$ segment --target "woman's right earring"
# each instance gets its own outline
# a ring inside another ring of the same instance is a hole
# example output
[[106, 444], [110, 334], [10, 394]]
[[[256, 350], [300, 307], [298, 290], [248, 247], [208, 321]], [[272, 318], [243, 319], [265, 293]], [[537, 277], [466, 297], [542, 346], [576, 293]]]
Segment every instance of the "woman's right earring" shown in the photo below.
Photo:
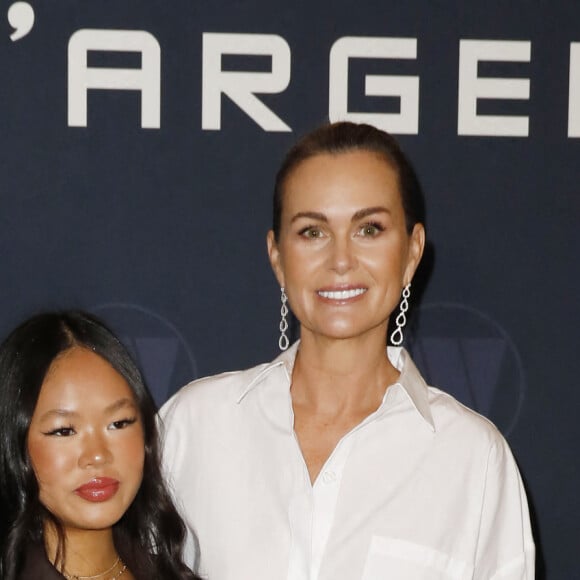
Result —
[[396, 318], [395, 322], [397, 327], [391, 335], [391, 343], [395, 346], [400, 346], [403, 342], [403, 329], [406, 323], [406, 312], [408, 311], [409, 305], [408, 300], [410, 296], [410, 288], [411, 284], [410, 283], [403, 289], [402, 296], [402, 300], [400, 304], [400, 311]]
[[279, 343], [279, 347], [281, 351], [287, 350], [289, 346], [289, 340], [286, 334], [288, 327], [287, 317], [288, 313], [288, 308], [286, 304], [288, 299], [285, 291], [284, 287], [281, 287], [281, 320], [279, 326], [280, 334]]

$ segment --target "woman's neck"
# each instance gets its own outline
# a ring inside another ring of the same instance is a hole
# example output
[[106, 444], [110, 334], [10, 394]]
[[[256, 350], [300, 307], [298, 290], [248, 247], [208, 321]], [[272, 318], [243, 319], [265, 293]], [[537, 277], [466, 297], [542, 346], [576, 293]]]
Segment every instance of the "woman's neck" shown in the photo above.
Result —
[[305, 404], [313, 408], [325, 408], [330, 411], [333, 406], [337, 412], [357, 408], [376, 408], [380, 403], [387, 387], [398, 379], [399, 373], [386, 356], [386, 349], [383, 331], [349, 339], [330, 339], [307, 332], [303, 332], [292, 378], [292, 397], [294, 402]]
[[[119, 557], [113, 541], [112, 527], [101, 530], [85, 530], [65, 528], [66, 542], [64, 553], [64, 570], [68, 575], [85, 576], [96, 575], [109, 569]], [[61, 572], [61, 564], [58, 560], [58, 536], [53, 526], [47, 523], [44, 534], [46, 551], [49, 559]]]
[[377, 331], [354, 338], [340, 340], [321, 337], [307, 331], [302, 333], [302, 338], [292, 374], [291, 396], [294, 415], [294, 429], [312, 484], [316, 481], [319, 473], [340, 440], [367, 417], [379, 408], [384, 397], [386, 389], [398, 379], [399, 373], [390, 362], [385, 352], [384, 331]]

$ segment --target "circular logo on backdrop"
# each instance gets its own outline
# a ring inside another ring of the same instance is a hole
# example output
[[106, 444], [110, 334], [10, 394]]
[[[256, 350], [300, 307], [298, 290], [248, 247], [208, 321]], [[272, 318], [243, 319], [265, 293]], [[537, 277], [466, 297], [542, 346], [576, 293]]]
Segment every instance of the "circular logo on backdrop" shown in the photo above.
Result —
[[197, 364], [189, 346], [180, 331], [167, 319], [152, 311], [135, 304], [115, 303], [107, 303], [90, 309], [105, 321], [130, 351], [144, 375], [147, 384], [159, 406], [181, 387], [197, 377]]
[[513, 341], [505, 330], [486, 314], [466, 305], [451, 303], [439, 303], [424, 306], [418, 309], [413, 325], [417, 332], [410, 338], [408, 346], [413, 358], [428, 384], [435, 386], [449, 393], [464, 404], [492, 420], [505, 435], [509, 434], [517, 422], [525, 395], [525, 381], [522, 361]]

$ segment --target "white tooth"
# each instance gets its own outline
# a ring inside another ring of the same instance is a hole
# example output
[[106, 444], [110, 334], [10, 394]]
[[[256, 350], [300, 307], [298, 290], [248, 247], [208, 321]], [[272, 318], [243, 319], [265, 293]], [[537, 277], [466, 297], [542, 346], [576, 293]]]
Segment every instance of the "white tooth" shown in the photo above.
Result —
[[321, 296], [328, 299], [339, 300], [343, 300], [355, 297], [364, 293], [367, 290], [363, 288], [357, 288], [357, 289], [338, 291], [320, 291], [319, 294]]

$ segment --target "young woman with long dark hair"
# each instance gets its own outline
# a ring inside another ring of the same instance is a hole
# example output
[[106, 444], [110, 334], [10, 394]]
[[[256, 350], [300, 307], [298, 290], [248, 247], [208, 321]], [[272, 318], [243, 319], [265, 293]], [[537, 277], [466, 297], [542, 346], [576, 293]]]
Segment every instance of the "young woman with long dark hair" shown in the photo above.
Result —
[[97, 580], [194, 580], [195, 575], [183, 564], [181, 554], [186, 530], [174, 507], [161, 477], [154, 402], [135, 363], [115, 335], [94, 316], [78, 311], [40, 314], [26, 321], [12, 332], [0, 347], [0, 534], [0, 577], [4, 580], [92, 579]]

